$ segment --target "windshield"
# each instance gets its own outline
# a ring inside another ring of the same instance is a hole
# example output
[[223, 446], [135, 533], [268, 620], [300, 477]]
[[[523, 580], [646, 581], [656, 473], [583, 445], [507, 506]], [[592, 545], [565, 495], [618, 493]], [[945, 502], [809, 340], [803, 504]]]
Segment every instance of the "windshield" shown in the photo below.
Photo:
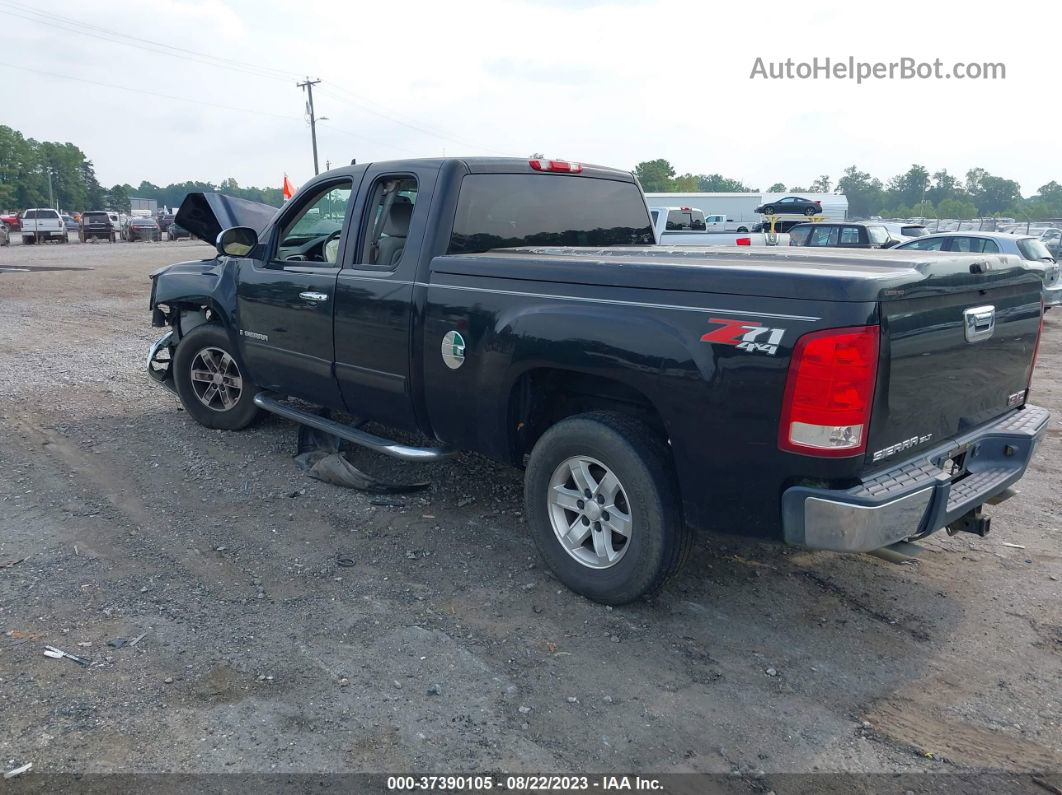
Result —
[[654, 239], [649, 217], [640, 189], [633, 182], [546, 174], [474, 174], [465, 177], [462, 182], [449, 253], [474, 253], [499, 248], [527, 246], [601, 246], [654, 244]]
[[905, 226], [901, 227], [901, 235], [909, 237], [918, 237], [928, 235], [928, 230], [925, 226]]
[[89, 222], [93, 222], [97, 223], [101, 222], [105, 222], [109, 220], [109, 216], [105, 213], [94, 213], [90, 212], [83, 215], [83, 220]]
[[1017, 245], [1024, 259], [1029, 260], [1049, 260], [1053, 259], [1050, 253], [1042, 241], [1031, 237], [1019, 239]]

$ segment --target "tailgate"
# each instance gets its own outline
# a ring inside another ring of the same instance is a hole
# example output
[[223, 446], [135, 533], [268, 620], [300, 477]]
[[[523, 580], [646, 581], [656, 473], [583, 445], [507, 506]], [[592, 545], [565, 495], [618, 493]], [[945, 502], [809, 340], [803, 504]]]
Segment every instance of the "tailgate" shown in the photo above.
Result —
[[1002, 415], [1025, 403], [1041, 320], [1042, 282], [1038, 276], [1021, 268], [1007, 268], [1004, 272], [974, 273], [952, 278], [932, 289], [927, 285], [894, 299], [881, 301], [882, 346], [877, 389], [867, 446], [867, 463], [884, 463], [911, 450], [940, 443]]

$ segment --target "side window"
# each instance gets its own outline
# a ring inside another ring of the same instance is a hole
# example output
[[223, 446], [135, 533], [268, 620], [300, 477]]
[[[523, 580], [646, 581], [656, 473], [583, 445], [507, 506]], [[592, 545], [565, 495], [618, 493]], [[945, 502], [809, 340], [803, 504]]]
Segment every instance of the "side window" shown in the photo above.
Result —
[[871, 244], [880, 246], [886, 242], [889, 238], [888, 232], [886, 228], [879, 226], [869, 226], [867, 229], [867, 235]]
[[962, 236], [952, 238], [951, 251], [965, 253], [980, 253], [982, 249], [982, 240], [979, 238], [974, 238]]
[[651, 210], [651, 214], [652, 222], [655, 227], [659, 217], [659, 210]]
[[324, 187], [295, 210], [294, 214], [284, 219], [274, 259], [282, 261], [307, 262], [330, 266], [336, 264], [344, 222], [352, 191], [352, 184], [350, 180]]
[[838, 243], [839, 229], [837, 226], [818, 226], [813, 229], [811, 237], [807, 245], [815, 247], [821, 247], [836, 246]]
[[919, 240], [902, 246], [904, 250], [942, 251], [946, 238], [934, 238], [932, 239]]
[[992, 240], [983, 240], [984, 243], [982, 251], [984, 253], [999, 253], [999, 248], [996, 242]]
[[790, 246], [806, 246], [812, 227], [808, 226], [794, 226], [789, 230], [790, 238]]
[[355, 267], [368, 269], [393, 270], [399, 265], [403, 255], [418, 192], [417, 180], [413, 177], [402, 175], [389, 175], [378, 179], [372, 187], [367, 204], [367, 212], [363, 222], [362, 246]]
[[859, 227], [847, 226], [841, 229], [840, 240], [840, 245], [844, 246], [851, 245], [858, 245], [861, 241]]

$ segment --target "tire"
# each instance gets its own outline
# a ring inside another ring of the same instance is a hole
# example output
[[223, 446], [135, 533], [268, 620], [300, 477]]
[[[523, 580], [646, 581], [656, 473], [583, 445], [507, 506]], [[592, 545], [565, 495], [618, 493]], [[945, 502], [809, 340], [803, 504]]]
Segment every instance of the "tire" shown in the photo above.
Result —
[[[566, 419], [549, 428], [533, 447], [525, 476], [525, 506], [532, 537], [548, 566], [568, 588], [594, 601], [611, 605], [625, 604], [658, 591], [688, 558], [694, 536], [684, 521], [670, 454], [665, 441], [641, 421], [612, 412], [591, 412]], [[581, 478], [608, 493], [608, 487], [601, 488], [611, 474], [617, 484], [603, 502], [584, 498], [572, 506], [580, 484], [574, 473], [583, 464], [589, 464]], [[577, 529], [586, 528], [581, 544], [571, 537], [566, 544], [555, 526]], [[566, 498], [563, 506], [553, 499], [558, 493]], [[610, 528], [627, 527], [627, 537]]]
[[812, 216], [816, 214], [816, 209], [812, 207], [807, 207], [804, 211], [805, 216]]
[[24, 245], [32, 245], [36, 242], [33, 235], [28, 236], [24, 235], [22, 239]]
[[[227, 332], [220, 326], [213, 324], [197, 326], [180, 341], [173, 356], [173, 370], [175, 386], [182, 403], [190, 416], [205, 427], [227, 430], [240, 430], [251, 424], [259, 413], [252, 400], [257, 389], [242, 373]], [[234, 389], [231, 385], [223, 391], [211, 393], [212, 383], [192, 380], [193, 369], [203, 373], [216, 371], [218, 363], [226, 374], [239, 376], [240, 382], [238, 395], [233, 395]], [[224, 399], [226, 395], [234, 401], [228, 406]]]
[[746, 227], [742, 226], [737, 228], [736, 232], [740, 234], [747, 233], [749, 231]]
[[775, 209], [773, 205], [768, 205], [764, 207], [763, 212], [764, 215], [772, 215], [775, 213]]

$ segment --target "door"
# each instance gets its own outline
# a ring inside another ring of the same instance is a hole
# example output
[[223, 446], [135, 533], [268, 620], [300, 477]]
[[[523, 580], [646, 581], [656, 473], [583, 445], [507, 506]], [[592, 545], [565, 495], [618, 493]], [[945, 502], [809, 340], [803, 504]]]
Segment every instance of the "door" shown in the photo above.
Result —
[[345, 406], [351, 412], [397, 428], [416, 429], [410, 380], [410, 364], [412, 356], [413, 292], [437, 170], [420, 166], [397, 172], [374, 166], [366, 172], [365, 186], [353, 217], [358, 219], [357, 228], [348, 235], [350, 246], [344, 257], [336, 289], [335, 342], [336, 346], [336, 376]]
[[333, 306], [339, 263], [344, 253], [353, 184], [351, 177], [331, 180], [310, 191], [282, 213], [266, 242], [265, 259], [242, 259], [239, 268], [237, 295], [237, 317], [242, 355], [258, 386], [328, 406], [343, 406], [333, 374]]

